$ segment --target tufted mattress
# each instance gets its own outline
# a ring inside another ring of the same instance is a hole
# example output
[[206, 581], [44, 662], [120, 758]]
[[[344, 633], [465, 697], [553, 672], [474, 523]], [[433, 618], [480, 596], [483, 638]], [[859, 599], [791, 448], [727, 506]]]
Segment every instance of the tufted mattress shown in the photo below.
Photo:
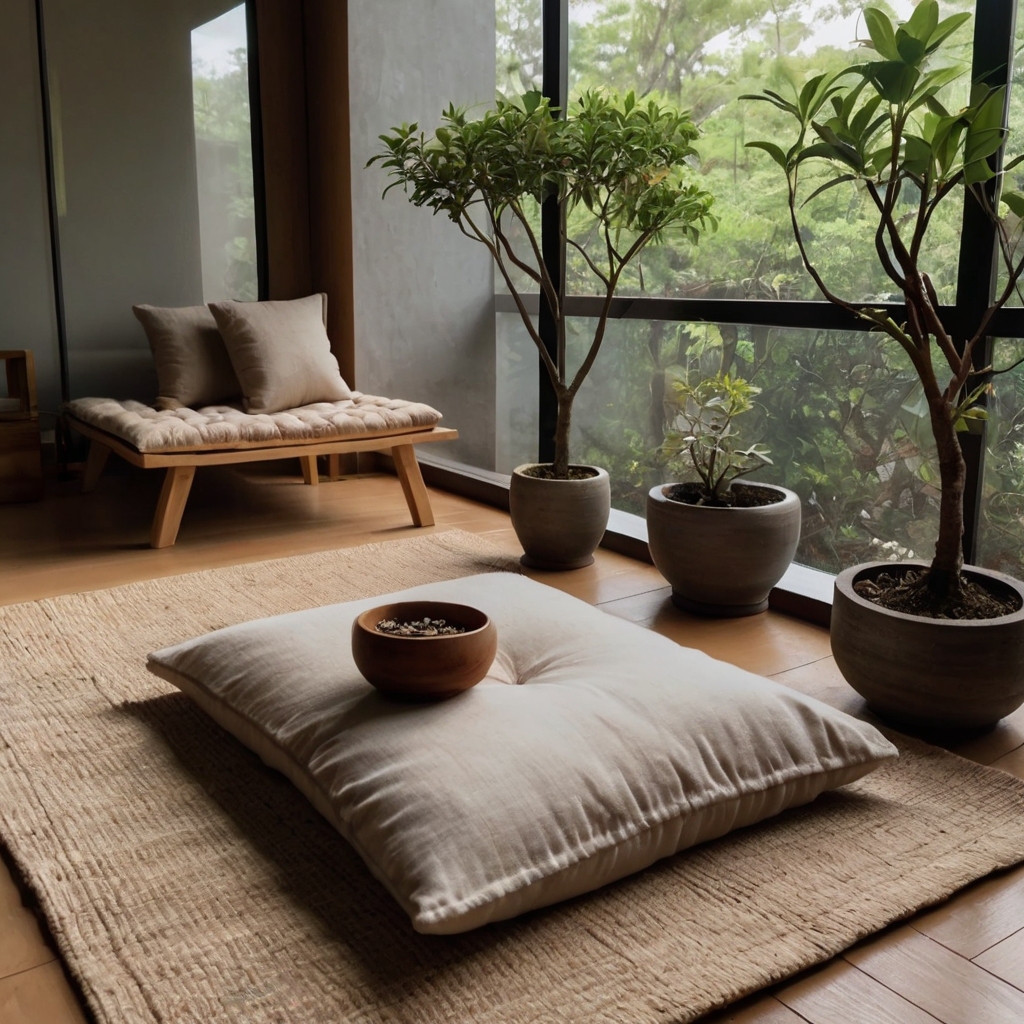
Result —
[[133, 400], [121, 401], [105, 398], [84, 398], [71, 401], [64, 408], [75, 419], [120, 438], [142, 453], [162, 453], [255, 448], [355, 437], [379, 437], [431, 429], [441, 420], [441, 414], [429, 405], [353, 392], [351, 398], [341, 401], [315, 403], [270, 414], [248, 414], [237, 406], [219, 405], [197, 409], [183, 408], [162, 411]]

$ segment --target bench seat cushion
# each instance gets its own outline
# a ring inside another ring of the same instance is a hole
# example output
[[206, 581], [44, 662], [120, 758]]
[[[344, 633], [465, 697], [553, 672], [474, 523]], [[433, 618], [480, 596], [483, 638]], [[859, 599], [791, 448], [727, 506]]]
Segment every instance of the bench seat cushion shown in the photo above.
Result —
[[247, 414], [240, 407], [228, 405], [160, 410], [133, 400], [121, 401], [104, 398], [83, 398], [72, 401], [65, 407], [68, 413], [80, 421], [122, 439], [142, 453], [163, 453], [267, 447], [307, 442], [325, 442], [336, 438], [385, 436], [433, 428], [442, 418], [438, 411], [424, 404], [352, 392], [352, 398], [340, 401], [315, 403], [270, 414]]
[[[230, 627], [151, 654], [149, 669], [178, 687], [271, 766], [283, 772], [350, 842], [423, 933], [458, 933], [590, 891], [684, 849], [805, 803], [827, 789], [852, 782], [898, 754], [875, 728], [779, 684], [711, 658], [532, 580], [506, 573], [484, 574]], [[401, 598], [465, 602], [486, 612], [497, 626], [498, 651], [488, 675], [477, 687], [439, 704], [413, 705], [388, 700], [362, 679], [352, 659], [351, 621], [366, 609]]]

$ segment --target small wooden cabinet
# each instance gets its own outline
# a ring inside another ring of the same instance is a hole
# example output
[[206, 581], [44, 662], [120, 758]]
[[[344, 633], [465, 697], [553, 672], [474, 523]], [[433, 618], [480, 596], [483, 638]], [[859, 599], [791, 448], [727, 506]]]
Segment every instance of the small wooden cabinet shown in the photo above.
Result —
[[33, 354], [28, 350], [0, 350], [0, 359], [6, 366], [7, 395], [0, 394], [0, 503], [37, 500], [43, 496], [43, 482], [40, 431]]

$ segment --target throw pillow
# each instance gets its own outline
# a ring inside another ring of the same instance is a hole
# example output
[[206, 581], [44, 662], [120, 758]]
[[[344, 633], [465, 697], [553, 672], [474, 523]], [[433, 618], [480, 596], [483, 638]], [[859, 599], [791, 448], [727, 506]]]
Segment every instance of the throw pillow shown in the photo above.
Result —
[[132, 310], [144, 329], [154, 357], [158, 380], [158, 397], [155, 404], [161, 410], [189, 407], [196, 408], [235, 401], [241, 396], [241, 389], [214, 317], [206, 306], [171, 308], [136, 304]]
[[246, 411], [250, 413], [272, 413], [313, 403], [345, 400], [351, 397], [351, 392], [341, 375], [326, 332], [326, 295], [318, 294], [297, 300], [211, 303], [209, 308], [221, 332], [244, 397]]

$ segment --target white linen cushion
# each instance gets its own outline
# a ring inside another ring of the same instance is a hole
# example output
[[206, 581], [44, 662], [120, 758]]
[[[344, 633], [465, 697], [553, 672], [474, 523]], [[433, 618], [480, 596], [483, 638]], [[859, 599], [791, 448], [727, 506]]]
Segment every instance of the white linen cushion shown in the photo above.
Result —
[[244, 397], [246, 411], [250, 413], [271, 413], [315, 403], [332, 402], [349, 399], [351, 391], [342, 377], [325, 329], [327, 295], [322, 293], [299, 299], [252, 302], [221, 302], [208, 304], [221, 334]]
[[63, 407], [74, 418], [123, 439], [143, 453], [159, 453], [226, 450], [279, 446], [352, 437], [381, 437], [419, 430], [431, 430], [441, 419], [441, 413], [425, 404], [352, 392], [350, 399], [329, 403], [316, 403], [271, 414], [249, 414], [234, 406], [213, 406], [200, 409], [181, 408], [170, 410], [158, 410], [137, 401], [90, 397], [72, 400]]
[[[286, 774], [354, 847], [423, 933], [457, 933], [587, 892], [681, 850], [811, 800], [825, 789], [846, 784], [898, 755], [895, 748], [871, 726], [780, 685], [711, 658], [531, 580], [513, 574], [491, 573], [234, 626], [154, 653], [148, 668], [180, 688], [268, 764]], [[436, 704], [412, 705], [388, 701], [361, 678], [351, 658], [350, 629], [354, 616], [380, 602], [426, 597], [471, 604], [488, 612], [498, 628], [498, 654], [487, 679], [458, 697]]]

